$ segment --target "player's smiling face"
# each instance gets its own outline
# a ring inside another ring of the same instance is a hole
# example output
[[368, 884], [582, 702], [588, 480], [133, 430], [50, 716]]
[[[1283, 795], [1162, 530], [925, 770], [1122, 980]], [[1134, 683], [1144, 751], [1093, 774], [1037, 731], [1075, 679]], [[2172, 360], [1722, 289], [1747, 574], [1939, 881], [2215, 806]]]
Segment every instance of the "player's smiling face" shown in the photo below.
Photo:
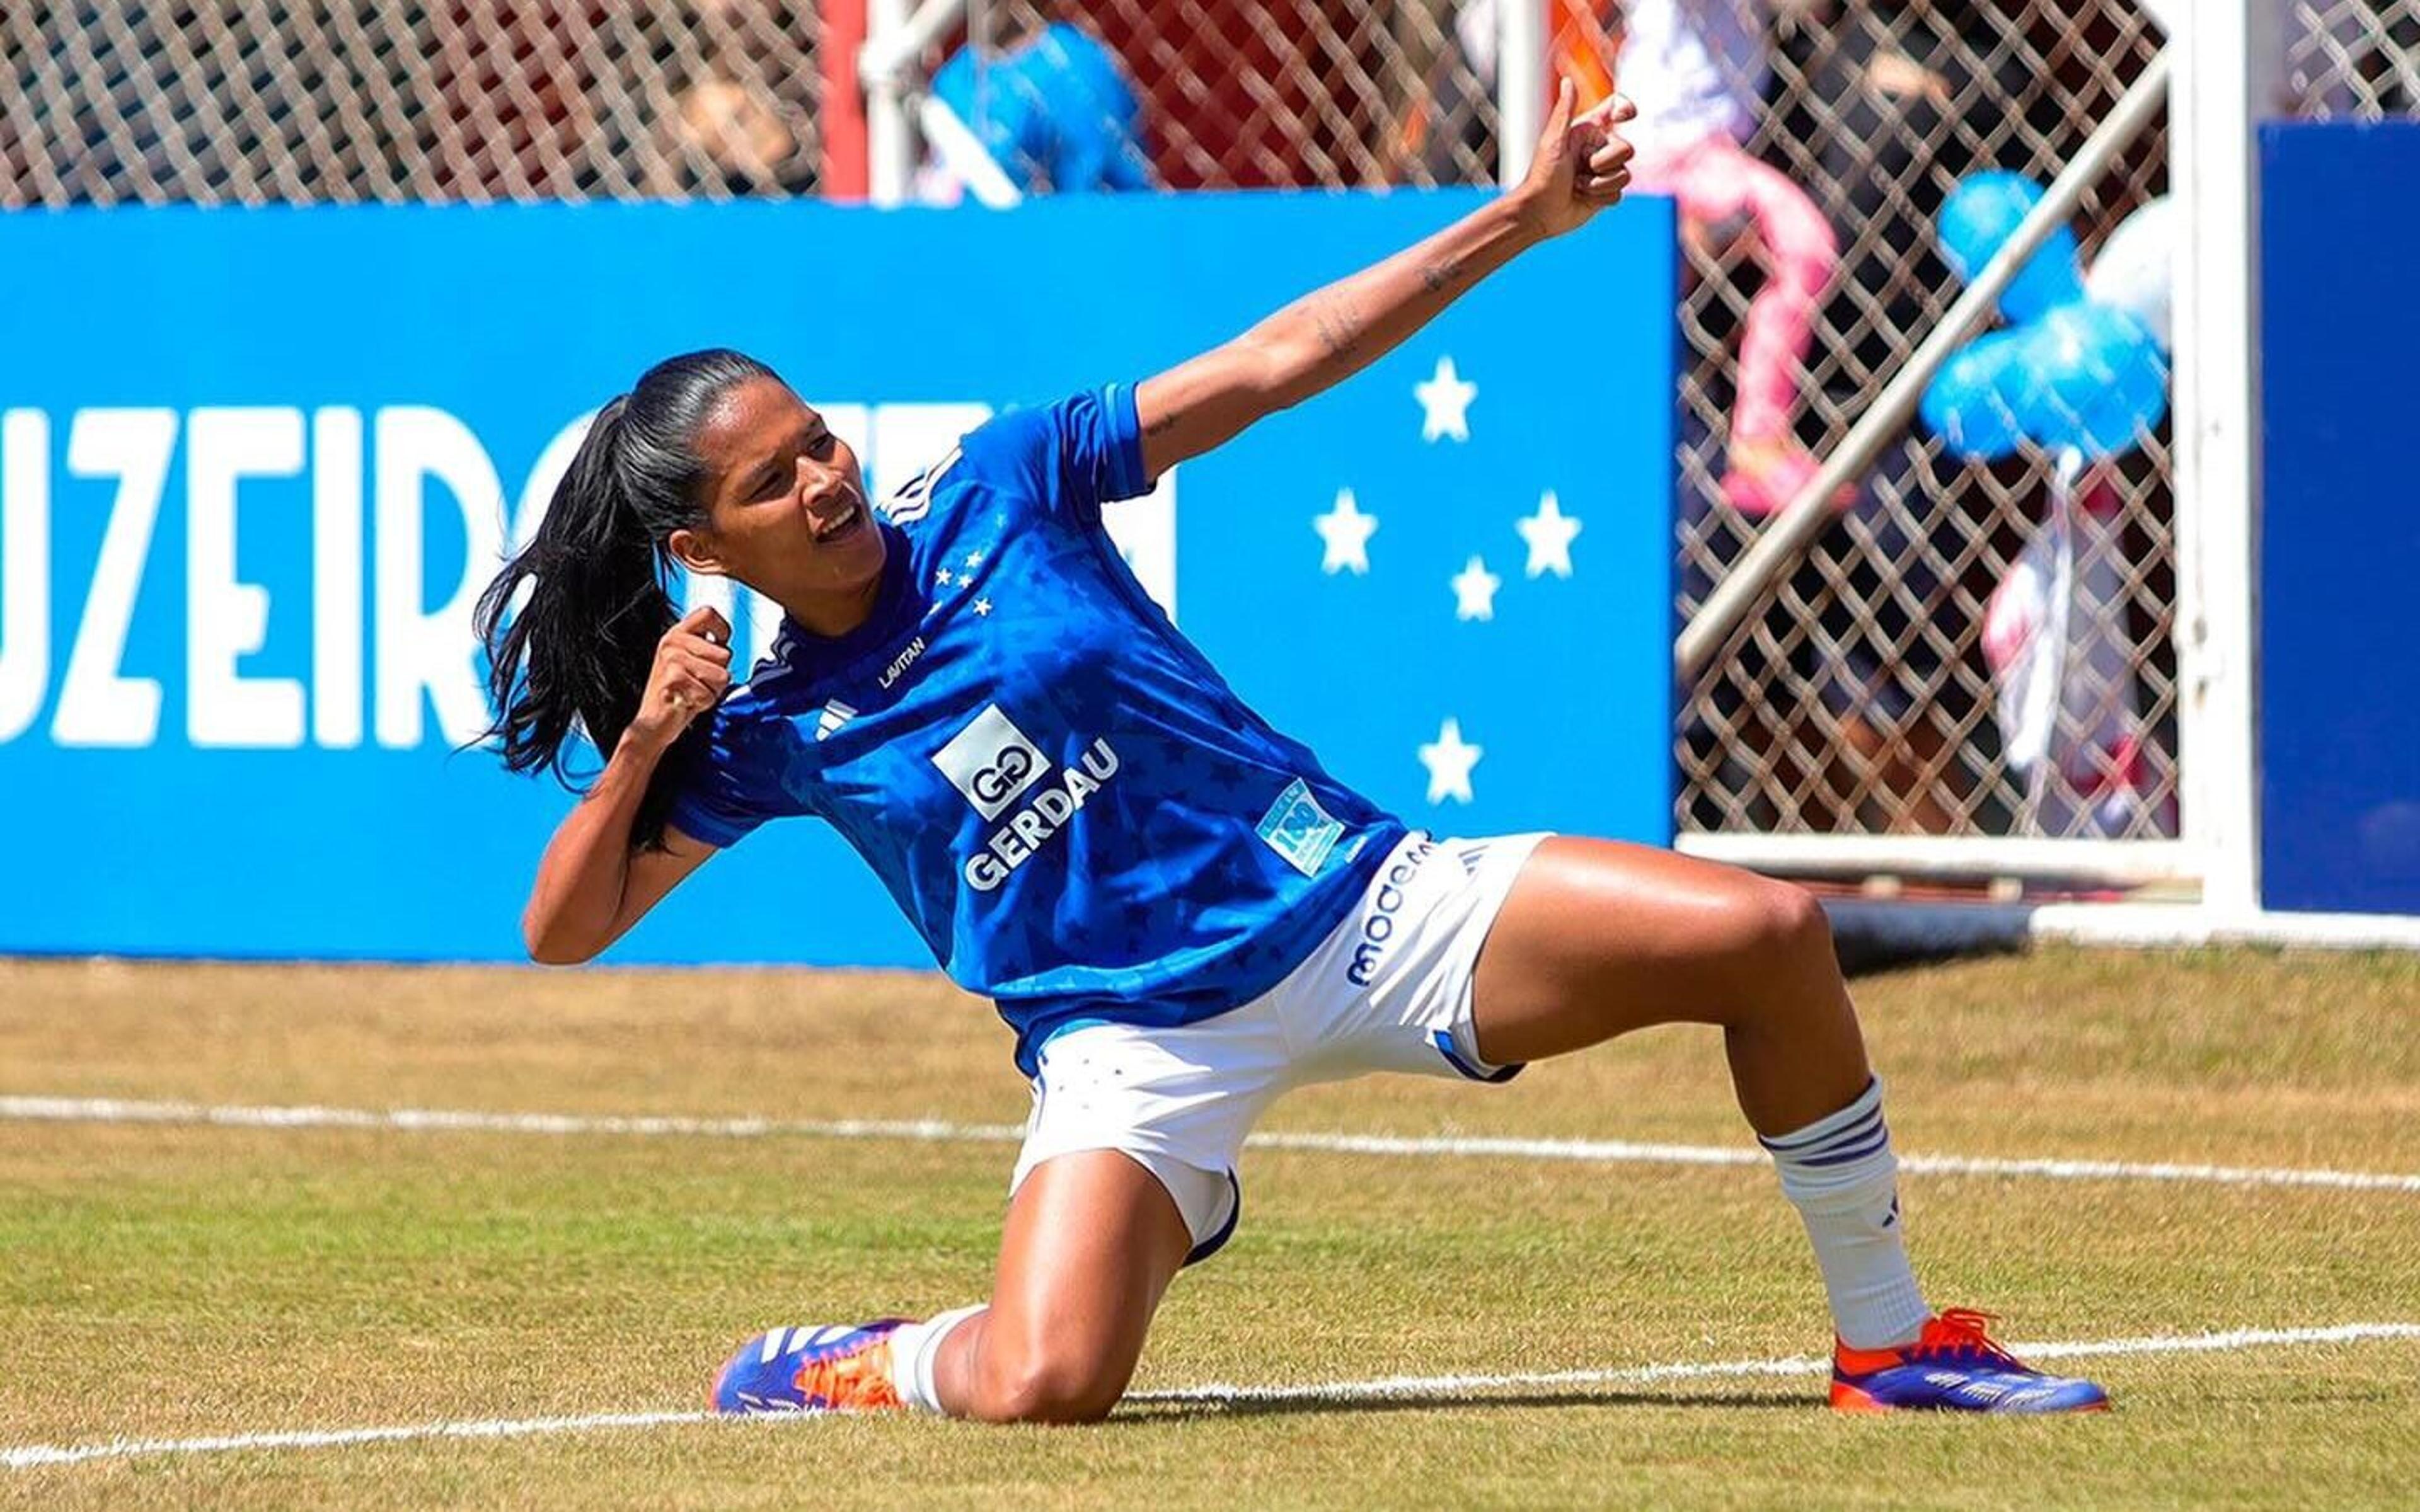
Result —
[[673, 551], [690, 565], [727, 576], [774, 598], [811, 629], [830, 635], [849, 628], [869, 610], [884, 563], [885, 544], [866, 497], [859, 460], [818, 414], [778, 380], [759, 377], [734, 387], [710, 414], [695, 443], [706, 470], [704, 530], [674, 532]]

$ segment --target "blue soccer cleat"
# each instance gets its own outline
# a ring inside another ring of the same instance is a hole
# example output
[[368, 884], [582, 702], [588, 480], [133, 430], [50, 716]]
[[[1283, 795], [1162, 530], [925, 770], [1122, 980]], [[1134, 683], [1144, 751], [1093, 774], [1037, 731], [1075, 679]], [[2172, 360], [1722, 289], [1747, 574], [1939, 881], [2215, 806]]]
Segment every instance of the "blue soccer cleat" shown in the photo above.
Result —
[[2108, 1411], [2107, 1393], [2092, 1381], [2051, 1375], [2027, 1367], [1989, 1336], [1985, 1328], [1992, 1315], [1953, 1308], [1927, 1321], [1915, 1344], [1869, 1351], [1837, 1343], [1830, 1405], [1840, 1412], [1944, 1411], [2008, 1413], [2044, 1413]]
[[892, 1370], [891, 1334], [909, 1319], [889, 1319], [863, 1325], [781, 1328], [751, 1339], [721, 1367], [709, 1398], [713, 1412], [730, 1414], [883, 1411], [904, 1407]]

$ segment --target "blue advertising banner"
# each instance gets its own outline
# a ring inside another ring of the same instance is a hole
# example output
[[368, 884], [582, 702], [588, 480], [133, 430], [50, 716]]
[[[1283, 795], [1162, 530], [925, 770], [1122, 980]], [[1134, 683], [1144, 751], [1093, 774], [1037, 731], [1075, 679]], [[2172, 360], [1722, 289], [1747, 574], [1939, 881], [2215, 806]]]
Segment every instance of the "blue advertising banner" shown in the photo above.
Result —
[[2420, 184], [2420, 124], [2335, 122], [2263, 127], [2261, 239], [2263, 489], [2259, 600], [2261, 900], [2269, 909], [2420, 914], [2420, 660], [2411, 653], [2413, 587], [2420, 582], [2420, 512], [2412, 507], [2410, 431], [2420, 399], [2412, 355], [2420, 351], [2420, 308], [2404, 292], [2420, 259], [2420, 199], [2381, 186]]
[[[520, 910], [543, 841], [570, 798], [466, 749], [489, 717], [468, 614], [510, 543], [527, 538], [592, 409], [662, 355], [726, 344], [766, 358], [861, 450], [876, 499], [998, 409], [1156, 372], [1227, 338], [1296, 296], [1409, 243], [1480, 202], [1448, 193], [1146, 196], [1042, 201], [1015, 211], [878, 211], [813, 204], [17, 212], [0, 222], [0, 775], [16, 854], [0, 874], [0, 951], [467, 960], [518, 959]], [[1669, 206], [1648, 199], [1518, 262], [1361, 377], [1173, 472], [1151, 498], [1114, 507], [1111, 530], [1140, 578], [1250, 702], [1409, 823], [1465, 835], [1544, 826], [1661, 842], [1669, 831], [1673, 275]], [[923, 965], [926, 954], [865, 868], [828, 832], [807, 822], [771, 826], [704, 869], [608, 959]], [[761, 649], [779, 612], [701, 580]]]

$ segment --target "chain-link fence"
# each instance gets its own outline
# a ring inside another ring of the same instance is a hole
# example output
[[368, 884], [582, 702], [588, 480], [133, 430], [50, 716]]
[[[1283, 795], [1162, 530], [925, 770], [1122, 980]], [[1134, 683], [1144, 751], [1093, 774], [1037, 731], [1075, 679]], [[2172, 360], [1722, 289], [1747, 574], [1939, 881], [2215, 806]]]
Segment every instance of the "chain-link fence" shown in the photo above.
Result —
[[[2018, 768], [1994, 709], [1997, 686], [1986, 651], [1988, 609], [2050, 514], [2052, 466], [2039, 453], [1990, 466], [1960, 461], [1919, 426], [1884, 451], [1811, 550], [1684, 696], [1679, 823], [1683, 830], [2165, 836], [2177, 832], [2174, 506], [2164, 428], [2084, 479], [2078, 494], [2073, 633], [2086, 649], [2069, 658], [2053, 751], [2030, 773]], [[1760, 528], [1755, 489], [1740, 486], [1743, 440], [1787, 454], [1836, 445], [1960, 291], [1935, 248], [1934, 212], [1969, 172], [2009, 168], [2048, 182], [2159, 48], [2161, 33], [2125, 0], [1975, 0], [1971, 3], [1800, 4], [1774, 19], [1749, 150], [1800, 189], [1834, 234], [1837, 255], [1809, 263], [1743, 217], [1686, 216], [1688, 283], [1682, 319], [1693, 361], [1682, 385], [1682, 609], [1691, 614]], [[1760, 340], [1758, 301], [1792, 279], [1821, 284], [1793, 420], [1776, 441], [1742, 435], [1744, 349]], [[2086, 196], [2076, 224], [2087, 256], [2119, 220], [2165, 188], [2164, 131], [2136, 143]]]
[[1493, 33], [1466, 26], [1457, 35], [1454, 0], [991, 0], [972, 6], [973, 30], [992, 54], [1004, 53], [1052, 22], [1073, 22], [1104, 40], [1137, 83], [1149, 154], [1158, 180], [1172, 189], [1486, 182], [1492, 177], [1495, 106], [1484, 76], [1492, 63]]
[[[820, 178], [818, 8], [809, 0], [65, 0], [0, 9], [0, 204], [628, 197], [810, 191]], [[1836, 443], [1956, 295], [1934, 247], [1932, 214], [1960, 177], [1983, 166], [2055, 175], [2159, 45], [2158, 32], [2123, 0], [1558, 0], [1568, 63], [1631, 25], [1706, 30], [1746, 111], [1747, 152], [1796, 188], [1820, 229], [1778, 249], [1755, 204], [1687, 217], [1680, 555], [1683, 612], [1692, 612], [1761, 525], [1730, 476], [1750, 454], [1820, 452]], [[1888, 446], [1838, 521], [1683, 698], [1683, 829], [2172, 834], [2175, 816], [2174, 574], [2167, 449], [2160, 434], [2086, 480], [2077, 582], [2093, 582], [2102, 653], [2083, 658], [2065, 715], [2081, 757], [2032, 788], [2008, 760], [1984, 650], [1987, 606], [2045, 517], [2046, 463], [1962, 464], [1919, 431]], [[928, 73], [971, 37], [981, 56], [1002, 56], [1051, 22], [1072, 21], [1107, 44], [1134, 85], [1154, 177], [1171, 188], [1487, 181], [1496, 159], [1491, 0], [978, 0], [924, 63]], [[2414, 0], [2324, 5], [2301, 6], [2288, 55], [2314, 112], [2409, 109]], [[1775, 410], [1772, 385], [1739, 381], [1760, 335], [1759, 299], [1795, 279], [1814, 314], [1778, 433], [1742, 434], [1743, 396]], [[2155, 131], [2094, 188], [2078, 221], [2087, 254], [2121, 217], [2164, 187], [2164, 143]]]
[[682, 4], [616, 5], [573, 0], [14, 0], [0, 8], [0, 206], [700, 196], [813, 190], [819, 177], [817, 9], [811, 0], [689, 0]]
[[2287, 8], [2284, 84], [2288, 99], [2280, 103], [2288, 113], [2314, 118], [2385, 119], [2420, 116], [2420, 4], [2412, 0], [2295, 0]]
[[[1641, 140], [1701, 130], [1710, 95], [1736, 97], [1747, 152], [1796, 191], [1757, 184], [1683, 200], [1688, 271], [1682, 318], [1691, 356], [1683, 382], [1681, 609], [1691, 614], [1761, 527], [1743, 457], [1778, 478], [1841, 438], [1959, 292], [1934, 249], [1933, 213], [1959, 178], [1978, 168], [2013, 169], [2046, 182], [2065, 164], [2158, 48], [2162, 37], [2126, 0], [1559, 0], [1549, 12], [1564, 68], [1586, 75], [1595, 41], [1600, 82], [1662, 70], [1668, 119], [1642, 113]], [[1679, 821], [1683, 829], [2153, 836], [2176, 833], [2173, 512], [2164, 432], [2083, 479], [2076, 499], [2076, 637], [2051, 757], [2020, 770], [1994, 716], [1995, 677], [1985, 653], [1988, 608], [2050, 513], [2049, 459], [1968, 466], [1919, 431], [1887, 446], [1838, 522], [1684, 699]], [[1074, 21], [1108, 42], [1138, 83], [1142, 128], [1158, 178], [1172, 186], [1486, 182], [1493, 165], [1495, 0], [1435, 0], [1388, 7], [1358, 0], [998, 0], [972, 8], [980, 51], [1005, 57], [1051, 21]], [[2164, 185], [2164, 138], [2154, 131], [2087, 195], [2077, 224], [2086, 251]], [[1768, 295], [1793, 284], [1813, 315], [1802, 370], [1776, 404]], [[1730, 71], [1717, 90], [1689, 73], [1711, 66]]]

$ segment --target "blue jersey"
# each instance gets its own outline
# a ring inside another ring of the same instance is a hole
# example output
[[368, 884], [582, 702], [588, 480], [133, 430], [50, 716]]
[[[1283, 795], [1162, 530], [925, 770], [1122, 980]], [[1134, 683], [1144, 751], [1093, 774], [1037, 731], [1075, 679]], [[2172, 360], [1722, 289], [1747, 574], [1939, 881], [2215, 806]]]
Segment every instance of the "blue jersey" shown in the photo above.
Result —
[[670, 823], [701, 841], [727, 847], [768, 818], [814, 813], [830, 823], [872, 867], [954, 981], [993, 998], [1018, 1036], [1017, 1063], [1032, 1074], [1035, 1050], [1051, 1030], [1077, 1018], [1171, 1026], [1218, 1015], [1270, 990], [1347, 915], [1404, 826], [1328, 776], [1310, 751], [1252, 714], [1141, 589], [1102, 528], [1101, 504], [1147, 491], [1132, 387], [1121, 385], [995, 419], [891, 501], [885, 511], [886, 560], [876, 608], [859, 630], [827, 640], [786, 622], [768, 660], [711, 715], [706, 739], [680, 772]]

